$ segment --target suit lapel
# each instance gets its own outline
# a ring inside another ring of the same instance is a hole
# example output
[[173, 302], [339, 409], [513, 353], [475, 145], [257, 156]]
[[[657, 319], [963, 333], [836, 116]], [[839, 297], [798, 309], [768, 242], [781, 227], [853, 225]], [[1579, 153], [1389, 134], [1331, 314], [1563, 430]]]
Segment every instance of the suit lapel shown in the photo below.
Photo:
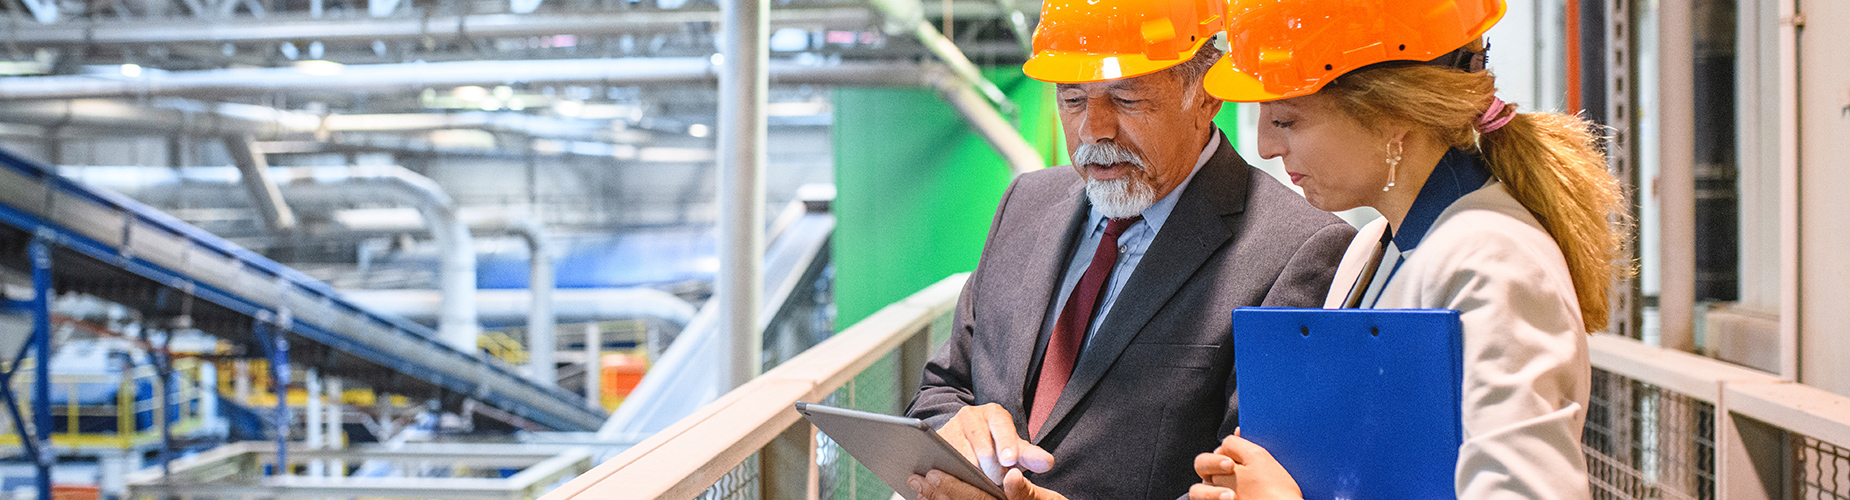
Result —
[[1026, 434], [1027, 416], [1025, 394], [1036, 383], [1027, 376], [1037, 371], [1040, 359], [1037, 350], [1046, 319], [1046, 308], [1052, 307], [1070, 260], [1077, 237], [1090, 208], [1084, 201], [1084, 182], [1082, 178], [1069, 188], [1062, 199], [1040, 215], [1033, 227], [1037, 229], [1021, 262], [1034, 263], [1022, 271], [1022, 303], [1032, 305], [1022, 311], [1005, 336], [1007, 344], [1004, 359], [1011, 361], [1006, 364], [1005, 380], [1022, 382], [1012, 397], [1002, 398], [1001, 402], [1012, 414], [1025, 416], [1016, 422], [1019, 434]]
[[1244, 211], [1250, 169], [1222, 135], [1217, 151], [1196, 175], [1183, 193], [1169, 219], [1158, 233], [1088, 345], [1082, 352], [1073, 374], [1043, 426], [1041, 435], [1032, 437], [1036, 442], [1057, 426], [1078, 402], [1097, 385], [1122, 352], [1152, 318], [1216, 251], [1235, 235], [1227, 219]]

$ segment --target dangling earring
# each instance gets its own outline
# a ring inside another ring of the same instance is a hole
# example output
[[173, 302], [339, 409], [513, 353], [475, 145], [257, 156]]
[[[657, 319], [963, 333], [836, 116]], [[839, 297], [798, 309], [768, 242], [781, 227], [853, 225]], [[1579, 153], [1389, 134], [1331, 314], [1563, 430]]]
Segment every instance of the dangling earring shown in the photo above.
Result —
[[1400, 141], [1396, 140], [1388, 143], [1388, 149], [1389, 153], [1386, 162], [1388, 166], [1388, 180], [1382, 191], [1386, 192], [1396, 186], [1395, 180], [1397, 172], [1397, 168], [1402, 158], [1403, 147]]

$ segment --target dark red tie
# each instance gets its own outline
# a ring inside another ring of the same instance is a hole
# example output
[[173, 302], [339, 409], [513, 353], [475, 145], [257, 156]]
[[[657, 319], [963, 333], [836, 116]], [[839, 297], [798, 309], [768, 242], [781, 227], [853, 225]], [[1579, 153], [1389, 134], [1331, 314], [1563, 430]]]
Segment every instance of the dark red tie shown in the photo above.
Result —
[[1087, 331], [1119, 256], [1118, 237], [1141, 217], [1109, 219], [1103, 235], [1087, 269], [1069, 296], [1054, 325], [1044, 354], [1031, 408], [1028, 427], [1030, 437], [1037, 435], [1069, 380], [1084, 342]]

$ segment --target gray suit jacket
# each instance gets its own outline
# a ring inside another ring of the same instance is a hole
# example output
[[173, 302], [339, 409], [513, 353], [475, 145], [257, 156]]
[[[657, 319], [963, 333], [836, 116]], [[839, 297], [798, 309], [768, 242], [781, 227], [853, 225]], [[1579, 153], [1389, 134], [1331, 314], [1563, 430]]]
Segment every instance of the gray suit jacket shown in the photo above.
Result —
[[[1029, 478], [1075, 499], [1174, 499], [1198, 481], [1191, 467], [1194, 455], [1212, 450], [1238, 424], [1229, 313], [1240, 306], [1319, 307], [1354, 229], [1329, 213], [1319, 211], [1268, 175], [1246, 164], [1223, 137], [1221, 147], [1195, 176], [1083, 353], [1069, 382], [1034, 442], [1057, 457], [1053, 470]], [[922, 386], [907, 413], [940, 427], [963, 406], [997, 403], [1014, 415], [1019, 435], [1026, 435], [1027, 402], [1046, 341], [1040, 332], [1089, 210], [1080, 176], [1070, 167], [1057, 167], [1024, 174], [1009, 188], [994, 219], [982, 258], [959, 298], [951, 337], [927, 364]]]

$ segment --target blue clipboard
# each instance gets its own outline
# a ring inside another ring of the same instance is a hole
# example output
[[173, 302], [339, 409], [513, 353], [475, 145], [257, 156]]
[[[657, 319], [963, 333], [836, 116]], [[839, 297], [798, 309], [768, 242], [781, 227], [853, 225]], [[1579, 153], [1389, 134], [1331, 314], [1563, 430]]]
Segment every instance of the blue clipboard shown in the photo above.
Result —
[[1242, 437], [1266, 448], [1295, 477], [1306, 499], [1412, 499], [1453, 498], [1454, 472], [1461, 442], [1462, 330], [1458, 311], [1446, 309], [1384, 310], [1336, 309], [1240, 308], [1232, 313], [1238, 393], [1238, 413]]

